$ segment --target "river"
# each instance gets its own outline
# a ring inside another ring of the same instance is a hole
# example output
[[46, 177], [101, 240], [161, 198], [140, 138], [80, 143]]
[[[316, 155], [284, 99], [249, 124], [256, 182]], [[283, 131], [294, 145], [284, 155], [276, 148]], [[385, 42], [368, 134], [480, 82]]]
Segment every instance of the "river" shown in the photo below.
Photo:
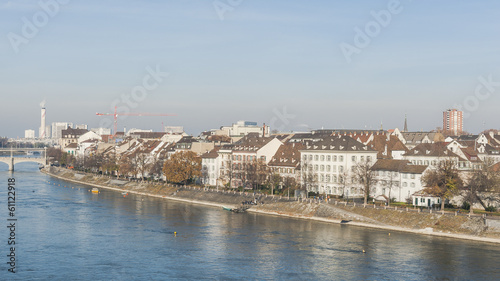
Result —
[[[213, 207], [194, 205], [135, 195], [124, 196], [117, 192], [101, 190], [99, 194], [91, 194], [91, 187], [62, 181], [40, 173], [34, 163], [17, 164], [14, 174], [8, 173], [6, 164], [0, 164], [0, 178], [2, 182], [0, 205], [0, 221], [4, 226], [0, 232], [0, 280], [496, 280], [500, 279], [500, 245], [396, 232], [390, 234], [386, 231], [248, 213], [236, 214]], [[7, 243], [10, 236], [7, 192], [8, 180], [11, 176], [16, 179], [15, 242], [15, 273], [8, 272], [10, 247]]]

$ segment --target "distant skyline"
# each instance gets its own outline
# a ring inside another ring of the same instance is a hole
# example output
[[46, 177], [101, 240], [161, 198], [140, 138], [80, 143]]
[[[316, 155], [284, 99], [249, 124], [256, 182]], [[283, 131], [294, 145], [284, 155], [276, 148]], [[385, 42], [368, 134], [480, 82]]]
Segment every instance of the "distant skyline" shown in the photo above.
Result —
[[0, 136], [23, 137], [26, 129], [38, 130], [40, 123], [40, 102], [46, 100], [47, 122], [71, 122], [75, 124], [88, 124], [89, 128], [99, 127], [104, 117], [95, 116], [96, 112], [112, 112], [114, 105], [131, 112], [176, 113], [176, 117], [130, 117], [119, 121], [119, 130], [135, 128], [161, 130], [162, 122], [167, 126], [183, 126], [188, 133], [196, 135], [203, 131], [244, 120], [253, 121], [286, 131], [304, 131], [323, 128], [378, 129], [382, 121], [384, 129], [403, 128], [406, 113], [409, 131], [431, 130], [442, 126], [443, 111], [452, 108], [464, 110], [464, 130], [475, 134], [487, 128], [500, 129], [500, 51], [500, 2], [446, 1], [275, 1], [251, 0], [116, 1], [22, 0], [18, 1], [0, 1], [0, 60], [1, 119]]

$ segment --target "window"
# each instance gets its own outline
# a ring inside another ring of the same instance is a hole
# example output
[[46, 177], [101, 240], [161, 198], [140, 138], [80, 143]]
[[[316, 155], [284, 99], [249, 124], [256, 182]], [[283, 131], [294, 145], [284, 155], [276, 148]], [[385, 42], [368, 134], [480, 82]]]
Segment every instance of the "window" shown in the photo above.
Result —
[[415, 179], [415, 174], [411, 174], [411, 179]]
[[356, 160], [356, 156], [352, 156], [351, 158], [353, 159], [351, 159], [354, 163]]
[[407, 187], [407, 182], [403, 182], [402, 186], [405, 187]]
[[342, 162], [344, 161], [343, 158], [342, 154], [340, 157], [339, 155], [339, 161]]
[[423, 203], [425, 203], [425, 198], [421, 198], [420, 202]]
[[312, 159], [312, 155], [309, 155], [308, 157], [310, 162]]
[[339, 168], [339, 172], [343, 172], [344, 170], [342, 165], [340, 165]]
[[332, 168], [332, 172], [336, 172], [336, 170], [337, 170], [335, 165], [333, 165]]
[[330, 182], [330, 175], [326, 175], [326, 182]]
[[329, 165], [326, 166], [326, 171], [329, 172], [330, 172], [331, 168], [331, 166]]
[[335, 175], [333, 175], [333, 182], [336, 183], [337, 183], [337, 176]]
[[306, 161], [307, 159], [307, 155], [303, 155], [303, 160]]
[[318, 155], [314, 155], [314, 160], [317, 161], [318, 161]]
[[314, 170], [317, 171], [318, 171], [318, 165], [314, 165]]
[[407, 179], [407, 174], [403, 174], [403, 179]]
[[323, 155], [321, 155], [320, 159], [321, 161], [325, 161], [325, 156]]
[[360, 156], [360, 161], [364, 162], [362, 161], [364, 161], [364, 156]]
[[329, 161], [331, 161], [331, 157], [332, 156], [328, 155], [326, 160]]
[[320, 181], [323, 182], [324, 182], [324, 176], [322, 173], [320, 176]]
[[325, 166], [323, 165], [320, 166], [320, 171], [322, 171], [323, 173]]
[[415, 183], [412, 182], [410, 185], [413, 189], [415, 187]]
[[337, 160], [337, 156], [335, 154], [333, 157], [333, 161], [336, 162]]
[[367, 156], [367, 161], [370, 162], [371, 162], [371, 156]]

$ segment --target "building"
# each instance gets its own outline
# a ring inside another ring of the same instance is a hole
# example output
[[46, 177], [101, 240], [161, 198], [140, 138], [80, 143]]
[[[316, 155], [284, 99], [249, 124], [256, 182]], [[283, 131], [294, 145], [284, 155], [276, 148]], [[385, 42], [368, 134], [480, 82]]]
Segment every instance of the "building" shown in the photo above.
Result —
[[62, 130], [61, 135], [60, 141], [59, 143], [62, 149], [63, 149], [67, 146], [72, 143], [78, 143], [78, 140], [80, 136], [88, 132], [87, 130], [83, 129], [76, 129], [68, 128], [64, 130]]
[[269, 137], [270, 135], [270, 127], [265, 125], [261, 126], [257, 126], [257, 122], [245, 121], [239, 121], [236, 123], [234, 123], [230, 126], [224, 126], [217, 130], [212, 133], [218, 135], [224, 135], [232, 137], [242, 137], [251, 133], [256, 133], [260, 136]]
[[210, 151], [205, 153], [201, 156], [202, 160], [202, 175], [201, 177], [202, 183], [206, 185], [217, 186], [220, 184], [219, 182], [222, 159], [221, 155], [217, 152], [219, 148], [215, 148]]
[[447, 134], [456, 135], [454, 136], [459, 135], [462, 133], [463, 129], [463, 112], [456, 109], [447, 109], [449, 110], [443, 112], [443, 131]]
[[101, 136], [106, 135], [111, 135], [111, 129], [109, 128], [105, 128], [102, 127], [98, 128], [91, 128], [91, 132], [92, 131]]
[[27, 129], [29, 130], [25, 130], [25, 138], [28, 139], [34, 139], [35, 137], [35, 131], [31, 129]]
[[236, 187], [240, 186], [249, 187], [258, 183], [258, 179], [267, 167], [267, 165], [272, 159], [276, 152], [283, 143], [278, 138], [272, 137], [262, 137], [257, 134], [248, 134], [237, 142], [232, 147], [232, 181], [231, 186]]
[[375, 192], [374, 196], [381, 196], [381, 195], [390, 200], [394, 200], [397, 202], [406, 202], [411, 200], [411, 195], [423, 189], [421, 178], [424, 173], [429, 167], [425, 165], [413, 165], [407, 160], [380, 159], [371, 167], [374, 174], [375, 183]]
[[341, 196], [345, 195], [359, 197], [363, 196], [363, 192], [360, 184], [353, 182], [354, 177], [353, 172], [358, 164], [366, 163], [371, 166], [377, 159], [378, 152], [370, 147], [348, 136], [338, 135], [311, 141], [306, 141], [304, 150], [300, 150], [301, 156], [301, 183], [308, 192], [316, 192], [322, 194], [327, 194]]
[[272, 158], [268, 165], [272, 172], [280, 175], [283, 181], [286, 182], [285, 178], [292, 178], [296, 183], [300, 183], [300, 150], [304, 149], [304, 145], [298, 142], [294, 143], [287, 142], [280, 147]]
[[77, 129], [88, 129], [88, 125], [84, 124], [78, 124], [77, 126], [76, 124], [74, 128]]
[[52, 138], [55, 139], [60, 139], [62, 136], [62, 130], [64, 130], [68, 128], [72, 128], [73, 126], [73, 124], [69, 122], [52, 122]]

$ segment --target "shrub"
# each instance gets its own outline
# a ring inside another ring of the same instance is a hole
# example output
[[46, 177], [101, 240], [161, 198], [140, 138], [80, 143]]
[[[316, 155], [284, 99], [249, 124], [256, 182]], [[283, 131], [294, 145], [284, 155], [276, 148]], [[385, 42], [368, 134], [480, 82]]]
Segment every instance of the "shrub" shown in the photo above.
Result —
[[484, 209], [486, 210], [484, 211], [491, 212], [496, 212], [496, 208], [490, 205]]
[[470, 203], [469, 203], [465, 201], [464, 201], [461, 207], [461, 209], [468, 210], [470, 210]]

